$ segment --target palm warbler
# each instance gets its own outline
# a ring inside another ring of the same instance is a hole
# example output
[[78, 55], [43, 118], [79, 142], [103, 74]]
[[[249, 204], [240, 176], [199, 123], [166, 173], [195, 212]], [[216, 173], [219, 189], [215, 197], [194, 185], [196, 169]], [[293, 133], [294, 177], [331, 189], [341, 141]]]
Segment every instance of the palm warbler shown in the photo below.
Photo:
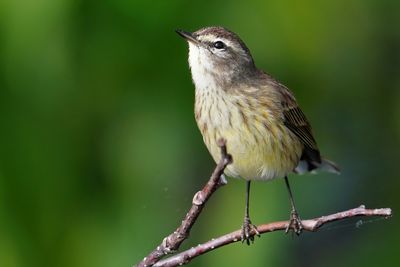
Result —
[[293, 94], [289, 89], [266, 73], [256, 67], [250, 52], [242, 40], [234, 33], [222, 27], [206, 27], [193, 33], [177, 30], [177, 33], [187, 40], [189, 44], [189, 63], [195, 88], [195, 117], [205, 143], [214, 160], [218, 162], [221, 156], [216, 141], [224, 137], [229, 152], [233, 158], [233, 163], [227, 166], [225, 174], [232, 177], [241, 177], [247, 181], [245, 216], [242, 231], [242, 240], [248, 244], [254, 240], [254, 234], [258, 234], [257, 228], [251, 223], [249, 215], [249, 193], [251, 180], [269, 180], [279, 177], [284, 177], [289, 194], [292, 209], [288, 226], [286, 230], [293, 229], [295, 233], [300, 234], [302, 229], [302, 224], [295, 207], [287, 176], [290, 172], [301, 173], [318, 169], [324, 169], [328, 171], [338, 173], [339, 169], [335, 164], [321, 157], [309, 123], [305, 115], [299, 107]]

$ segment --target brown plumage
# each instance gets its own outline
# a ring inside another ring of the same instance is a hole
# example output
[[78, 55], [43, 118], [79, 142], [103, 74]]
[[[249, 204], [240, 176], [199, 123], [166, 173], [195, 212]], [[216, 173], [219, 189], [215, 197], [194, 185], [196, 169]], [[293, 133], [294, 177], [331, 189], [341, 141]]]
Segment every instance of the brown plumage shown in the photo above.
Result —
[[195, 117], [205, 143], [215, 161], [219, 162], [220, 152], [216, 142], [223, 137], [226, 141], [228, 152], [233, 156], [233, 163], [227, 166], [225, 174], [247, 180], [247, 198], [242, 238], [248, 242], [252, 239], [251, 231], [256, 232], [256, 228], [250, 222], [248, 208], [248, 199], [251, 180], [268, 180], [284, 176], [289, 193], [292, 207], [290, 227], [297, 233], [301, 233], [301, 223], [296, 211], [288, 181], [287, 175], [292, 172], [301, 173], [318, 169], [323, 169], [333, 172], [338, 172], [336, 165], [328, 160], [322, 159], [310, 125], [305, 115], [299, 107], [293, 94], [287, 87], [256, 67], [250, 51], [241, 39], [234, 33], [222, 27], [207, 27], [192, 33], [180, 31], [177, 32], [189, 42], [189, 63], [195, 88]]
[[[319, 167], [322, 161], [318, 147], [313, 135], [311, 126], [305, 115], [298, 105], [295, 98], [290, 90], [285, 86], [277, 81], [269, 75], [265, 74], [277, 90], [279, 90], [282, 96], [282, 106], [285, 126], [291, 130], [299, 139], [304, 146], [302, 153], [301, 160], [307, 161], [307, 170], [311, 171]], [[335, 164], [331, 166], [338, 171], [339, 170]]]

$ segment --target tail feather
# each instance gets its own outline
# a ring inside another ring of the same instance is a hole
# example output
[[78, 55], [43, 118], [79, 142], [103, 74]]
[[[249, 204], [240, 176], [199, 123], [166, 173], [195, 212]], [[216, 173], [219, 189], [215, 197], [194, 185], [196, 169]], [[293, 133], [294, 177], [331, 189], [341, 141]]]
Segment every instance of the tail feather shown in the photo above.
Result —
[[315, 173], [321, 170], [327, 172], [331, 173], [340, 174], [340, 170], [337, 164], [327, 159], [323, 158], [321, 158], [321, 162], [309, 161], [304, 159], [300, 161], [298, 165], [295, 169], [294, 172], [298, 174], [303, 174], [308, 172]]
[[340, 169], [337, 164], [332, 161], [328, 160], [329, 159], [322, 158], [322, 161], [318, 169], [331, 173], [340, 174]]

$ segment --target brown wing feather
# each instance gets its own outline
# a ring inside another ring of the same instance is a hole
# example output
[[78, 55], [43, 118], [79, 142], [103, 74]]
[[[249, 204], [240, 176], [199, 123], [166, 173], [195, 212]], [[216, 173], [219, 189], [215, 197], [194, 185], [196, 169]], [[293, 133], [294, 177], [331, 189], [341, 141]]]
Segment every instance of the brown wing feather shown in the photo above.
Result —
[[304, 144], [304, 149], [302, 159], [313, 162], [317, 163], [321, 163], [321, 158], [319, 150], [315, 140], [312, 134], [312, 130], [310, 124], [307, 119], [305, 115], [299, 107], [292, 93], [283, 85], [279, 84], [280, 89], [282, 96], [282, 102], [284, 121], [285, 126], [293, 132], [300, 140]]
[[287, 127], [300, 138], [303, 144], [310, 148], [314, 149], [318, 149], [316, 142], [311, 132], [311, 128], [304, 114], [299, 107], [291, 107], [285, 106], [283, 113], [285, 118], [284, 122]]
[[267, 73], [260, 71], [260, 75], [264, 81], [265, 81], [269, 88], [273, 88], [276, 93], [278, 93], [278, 98], [280, 98], [281, 106], [283, 110], [282, 112], [284, 125], [299, 138], [300, 142], [304, 145], [303, 155], [302, 153], [301, 160], [307, 161], [309, 170], [317, 168], [320, 164], [322, 162], [319, 150], [315, 140], [312, 134], [312, 130], [310, 125], [305, 115], [299, 107], [297, 103], [295, 98], [290, 90]]

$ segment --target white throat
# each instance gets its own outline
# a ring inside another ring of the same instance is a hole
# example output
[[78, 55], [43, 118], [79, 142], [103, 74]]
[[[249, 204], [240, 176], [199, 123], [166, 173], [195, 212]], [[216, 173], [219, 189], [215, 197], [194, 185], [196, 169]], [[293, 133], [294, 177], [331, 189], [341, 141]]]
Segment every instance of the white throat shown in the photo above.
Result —
[[196, 90], [213, 90], [216, 86], [216, 82], [215, 78], [212, 73], [215, 71], [213, 63], [210, 57], [209, 51], [207, 51], [189, 42], [189, 64], [191, 71], [193, 80]]

